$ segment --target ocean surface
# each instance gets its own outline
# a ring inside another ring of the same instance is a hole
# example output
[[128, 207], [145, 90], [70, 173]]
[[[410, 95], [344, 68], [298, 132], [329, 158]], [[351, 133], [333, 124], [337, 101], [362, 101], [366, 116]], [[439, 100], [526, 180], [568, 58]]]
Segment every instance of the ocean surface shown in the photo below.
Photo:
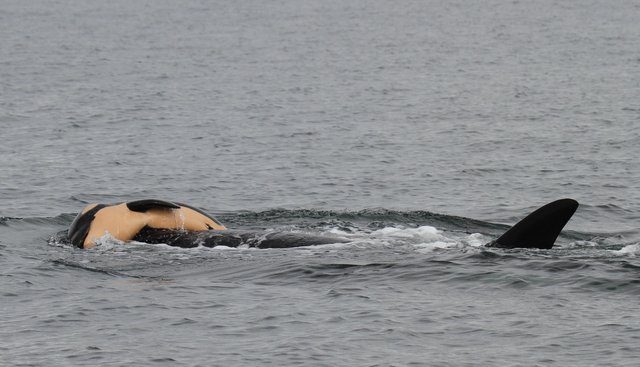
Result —
[[[2, 1], [0, 8], [0, 366], [638, 366], [640, 354], [640, 7], [637, 1], [379, 1], [375, 0], [175, 1]], [[230, 228], [341, 236], [350, 242], [295, 249], [213, 248], [184, 249], [106, 239], [91, 251], [72, 248], [59, 238], [86, 203], [111, 203], [154, 197], [188, 203], [211, 213]], [[552, 250], [505, 250], [483, 247], [538, 206], [568, 196], [582, 204]]]

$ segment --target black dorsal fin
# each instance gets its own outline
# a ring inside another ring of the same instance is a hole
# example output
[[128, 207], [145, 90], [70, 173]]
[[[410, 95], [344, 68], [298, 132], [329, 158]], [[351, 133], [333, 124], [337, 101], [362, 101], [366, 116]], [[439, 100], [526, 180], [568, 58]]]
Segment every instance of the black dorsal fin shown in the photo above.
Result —
[[157, 208], [160, 209], [176, 209], [181, 207], [171, 202], [154, 199], [147, 199], [145, 200], [141, 200], [125, 203], [129, 210], [137, 212], [145, 212], [151, 209]]
[[551, 249], [561, 231], [566, 224], [575, 212], [578, 207], [578, 202], [572, 199], [561, 199], [545, 205], [530, 214], [512, 227], [496, 240], [486, 246], [505, 248], [528, 248]]

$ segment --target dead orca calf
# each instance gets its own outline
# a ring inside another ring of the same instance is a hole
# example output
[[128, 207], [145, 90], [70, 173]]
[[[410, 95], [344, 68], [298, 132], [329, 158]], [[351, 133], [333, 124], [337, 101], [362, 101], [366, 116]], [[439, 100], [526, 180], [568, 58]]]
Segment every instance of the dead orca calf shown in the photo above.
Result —
[[[288, 232], [279, 232], [263, 233], [247, 231], [228, 230], [213, 217], [196, 208], [184, 204], [158, 200], [142, 200], [111, 205], [97, 204], [88, 205], [75, 219], [68, 230], [68, 236], [71, 243], [80, 248], [92, 248], [98, 239], [107, 234], [121, 241], [136, 241], [154, 244], [162, 243], [167, 245], [188, 248], [200, 246], [211, 247], [221, 246], [236, 247], [243, 245], [261, 248], [285, 248], [349, 242], [343, 238], [328, 236], [319, 236], [302, 233]], [[575, 212], [579, 204], [574, 199], [561, 199], [545, 205], [524, 218], [496, 240], [491, 242], [486, 246], [504, 248], [528, 248], [551, 249], [563, 228]]]

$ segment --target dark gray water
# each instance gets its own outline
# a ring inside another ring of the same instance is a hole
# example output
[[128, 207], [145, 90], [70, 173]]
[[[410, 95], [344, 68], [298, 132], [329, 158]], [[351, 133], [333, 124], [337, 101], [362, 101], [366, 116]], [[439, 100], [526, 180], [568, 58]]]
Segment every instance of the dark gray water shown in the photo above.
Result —
[[[180, 1], [6, 1], [0, 3], [0, 365], [70, 365], [135, 366], [324, 365], [328, 366], [637, 365], [640, 330], [638, 299], [640, 292], [640, 5], [632, 1], [396, 1]], [[352, 242], [301, 249], [175, 249], [164, 246], [106, 241], [90, 251], [69, 248], [56, 237], [86, 203], [124, 201], [148, 197], [186, 202], [211, 212], [230, 228], [339, 235]], [[582, 205], [553, 250], [490, 250], [482, 246], [537, 206], [562, 197], [575, 197]]]

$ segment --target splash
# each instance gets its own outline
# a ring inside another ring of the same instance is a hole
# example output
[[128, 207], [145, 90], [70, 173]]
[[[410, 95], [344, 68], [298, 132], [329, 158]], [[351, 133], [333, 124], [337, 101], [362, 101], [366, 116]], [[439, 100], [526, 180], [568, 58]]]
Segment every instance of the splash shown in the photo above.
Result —
[[638, 244], [633, 244], [625, 246], [619, 250], [615, 251], [613, 251], [614, 254], [624, 256], [635, 257], [639, 255], [640, 255], [640, 244], [636, 243]]

